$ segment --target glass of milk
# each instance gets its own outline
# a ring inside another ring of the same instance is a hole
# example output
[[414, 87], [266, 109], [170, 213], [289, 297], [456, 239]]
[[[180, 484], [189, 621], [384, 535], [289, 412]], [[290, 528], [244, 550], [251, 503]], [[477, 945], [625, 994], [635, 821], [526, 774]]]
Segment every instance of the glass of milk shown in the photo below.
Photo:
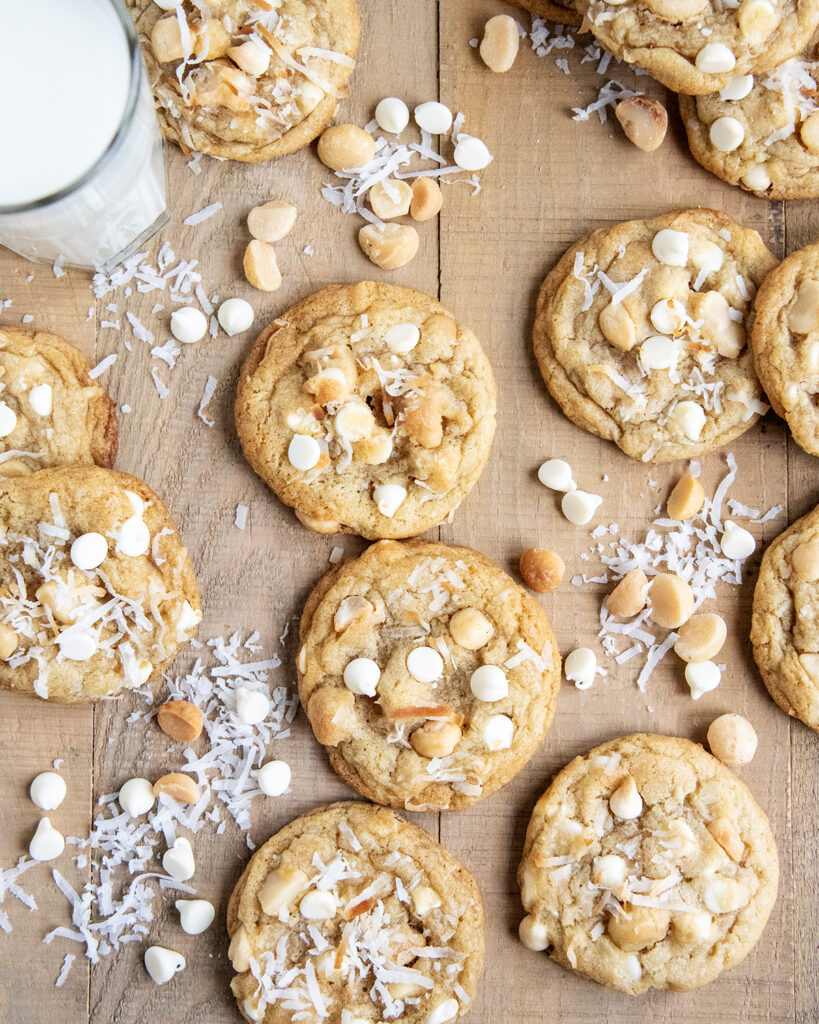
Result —
[[0, 0], [0, 121], [2, 136], [0, 163], [0, 243], [28, 259], [88, 268], [111, 269], [152, 235], [167, 220], [163, 148], [151, 92], [141, 60], [134, 24], [121, 0]]

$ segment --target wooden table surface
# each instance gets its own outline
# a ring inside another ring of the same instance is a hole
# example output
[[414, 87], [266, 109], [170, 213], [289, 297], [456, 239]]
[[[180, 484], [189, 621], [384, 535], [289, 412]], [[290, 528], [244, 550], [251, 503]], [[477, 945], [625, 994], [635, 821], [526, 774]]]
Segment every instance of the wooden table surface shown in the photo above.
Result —
[[[445, 205], [438, 221], [420, 226], [421, 248], [414, 263], [388, 275], [369, 264], [355, 244], [357, 218], [340, 215], [318, 192], [328, 176], [311, 149], [258, 167], [205, 160], [195, 176], [174, 147], [167, 154], [171, 219], [151, 247], [168, 240], [179, 257], [198, 259], [207, 293], [244, 295], [257, 309], [254, 331], [185, 346], [172, 373], [150, 359], [148, 345], [122, 346], [129, 333], [99, 326], [131, 310], [164, 342], [168, 313], [150, 314], [158, 295], [113, 293], [95, 303], [88, 276], [74, 270], [61, 277], [1, 250], [0, 299], [12, 299], [0, 317], [9, 326], [32, 314], [33, 325], [73, 339], [93, 364], [112, 351], [121, 357], [101, 379], [122, 406], [119, 468], [145, 478], [165, 500], [178, 522], [197, 569], [205, 614], [199, 638], [258, 629], [266, 651], [283, 658], [271, 681], [295, 688], [293, 631], [303, 602], [336, 543], [355, 555], [363, 542], [311, 534], [258, 480], [243, 460], [231, 418], [235, 378], [257, 330], [301, 297], [331, 282], [374, 278], [417, 287], [437, 296], [482, 338], [500, 388], [498, 430], [488, 467], [452, 522], [431, 535], [474, 546], [514, 573], [518, 553], [530, 544], [554, 547], [567, 562], [567, 583], [543, 600], [564, 654], [578, 645], [595, 646], [601, 586], [570, 586], [590, 536], [561, 517], [555, 496], [537, 483], [534, 470], [547, 457], [569, 458], [582, 485], [605, 497], [598, 522], [620, 522], [622, 533], [639, 540], [683, 465], [644, 466], [572, 425], [551, 402], [531, 356], [530, 335], [535, 295], [544, 275], [571, 241], [596, 226], [700, 204], [720, 209], [758, 230], [778, 257], [813, 241], [819, 222], [817, 203], [767, 203], [716, 180], [690, 158], [675, 111], [664, 146], [644, 155], [627, 143], [614, 120], [573, 122], [570, 108], [589, 104], [605, 80], [582, 58], [587, 42], [539, 58], [524, 41], [514, 69], [501, 77], [486, 70], [469, 44], [489, 16], [507, 10], [528, 25], [528, 15], [493, 0], [364, 0], [360, 63], [338, 118], [365, 125], [382, 95], [402, 95], [410, 105], [436, 97], [466, 114], [466, 130], [485, 139], [495, 157], [475, 197], [466, 185], [444, 186]], [[661, 663], [644, 696], [635, 688], [632, 665], [605, 664], [610, 674], [585, 692], [564, 684], [553, 726], [537, 755], [506, 788], [464, 812], [416, 817], [475, 873], [487, 908], [487, 968], [469, 1019], [472, 1024], [508, 1022], [806, 1022], [819, 1020], [817, 972], [819, 767], [816, 734], [776, 709], [751, 660], [748, 632], [757, 551], [742, 587], [722, 587], [715, 607], [730, 623], [723, 683], [694, 704], [676, 658]], [[558, 768], [596, 743], [633, 731], [658, 731], [703, 741], [711, 719], [729, 710], [748, 716], [761, 738], [755, 761], [739, 772], [770, 817], [782, 860], [779, 899], [759, 944], [741, 964], [696, 993], [652, 993], [636, 999], [601, 988], [522, 948], [515, 935], [521, 912], [515, 874], [531, 806]], [[221, 837], [206, 829], [195, 838], [198, 891], [217, 905], [217, 924], [199, 938], [183, 934], [169, 898], [151, 927], [151, 940], [184, 951], [189, 967], [169, 985], [156, 988], [140, 965], [146, 942], [127, 945], [92, 969], [80, 954], [63, 988], [54, 986], [65, 952], [82, 953], [74, 943], [40, 941], [51, 927], [69, 923], [67, 905], [42, 865], [24, 876], [40, 907], [36, 914], [7, 897], [13, 932], [0, 937], [0, 1019], [9, 1024], [239, 1021], [231, 995], [224, 916], [228, 896], [248, 857], [244, 836], [231, 822]], [[145, 707], [140, 697], [67, 710], [3, 693], [0, 725], [0, 867], [10, 867], [25, 850], [39, 814], [26, 795], [31, 778], [60, 756], [69, 796], [51, 819], [66, 834], [87, 834], [94, 800], [135, 774], [156, 777], [177, 765], [178, 756], [155, 725], [125, 723], [128, 713]], [[731, 447], [740, 466], [732, 496], [759, 509], [782, 503], [789, 523], [819, 500], [816, 463], [790, 440], [784, 424], [771, 413]], [[293, 768], [292, 795], [254, 802], [252, 836], [259, 842], [307, 808], [353, 795], [336, 779], [300, 713], [291, 737], [272, 746]], [[301, 211], [293, 233], [277, 247], [285, 285], [272, 296], [252, 290], [240, 274], [248, 208], [275, 196], [291, 200]], [[209, 429], [195, 413], [210, 374], [219, 380]], [[662, 97], [658, 84], [613, 65], [607, 75]], [[184, 218], [217, 199], [224, 209], [197, 227], [184, 227]], [[725, 469], [719, 452], [703, 460], [703, 476], [712, 488]], [[785, 515], [754, 530], [766, 543], [785, 526]], [[149, 373], [156, 364], [171, 393], [161, 402]], [[244, 533], [232, 525], [237, 502], [251, 510]], [[83, 880], [65, 856], [60, 869], [77, 884]], [[175, 668], [190, 666], [195, 652], [185, 651]], [[570, 75], [554, 64], [565, 56]]]

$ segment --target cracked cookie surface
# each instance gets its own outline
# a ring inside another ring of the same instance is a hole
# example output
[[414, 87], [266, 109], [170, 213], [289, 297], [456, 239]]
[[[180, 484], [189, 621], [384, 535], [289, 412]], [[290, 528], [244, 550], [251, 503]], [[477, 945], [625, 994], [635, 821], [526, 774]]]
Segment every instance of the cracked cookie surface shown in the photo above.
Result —
[[352, 1019], [367, 1024], [396, 1019], [413, 1024], [453, 1021], [468, 1009], [477, 987], [484, 956], [483, 910], [479, 889], [469, 872], [423, 830], [386, 809], [349, 801], [317, 809], [289, 823], [255, 853], [232, 893], [228, 908], [229, 956], [237, 973], [231, 987], [246, 1020], [285, 1024], [317, 1014], [329, 1024], [345, 1024]]
[[746, 431], [766, 409], [748, 344], [753, 294], [777, 262], [757, 234], [715, 210], [687, 210], [644, 221], [634, 221], [596, 230], [573, 245], [546, 278], [539, 293], [533, 335], [534, 349], [543, 377], [555, 401], [575, 424], [618, 445], [627, 454], [636, 459], [659, 462], [695, 457], [721, 446]]
[[326, 746], [333, 768], [345, 782], [374, 801], [410, 810], [459, 809], [495, 791], [515, 775], [538, 748], [551, 723], [560, 684], [560, 657], [548, 620], [540, 605], [491, 561], [471, 549], [421, 541], [405, 543], [383, 541], [323, 577], [308, 600], [301, 619], [299, 665], [299, 695], [318, 740]]
[[660, 735], [638, 734], [610, 741], [573, 760], [556, 777], [533, 810], [518, 876], [526, 916], [519, 932], [530, 949], [546, 950], [560, 965], [583, 973], [603, 985], [635, 995], [654, 988], [682, 991], [702, 986], [742, 959], [759, 939], [775, 900], [778, 882], [778, 856], [769, 823], [747, 788], [715, 758], [688, 740]]
[[324, 533], [354, 532], [370, 539], [411, 537], [438, 524], [455, 510], [477, 481], [489, 455], [495, 428], [496, 391], [492, 370], [477, 338], [434, 299], [411, 289], [365, 282], [349, 286], [331, 286], [311, 295], [276, 319], [258, 338], [241, 371], [235, 409], [236, 425], [245, 454], [252, 467], [308, 527]]
[[164, 13], [153, 0], [127, 0], [143, 44], [142, 49], [153, 89], [157, 113], [165, 136], [189, 151], [248, 162], [268, 160], [303, 147], [317, 137], [331, 121], [352, 72], [359, 36], [359, 17], [355, 0], [183, 0], [174, 12]]
[[52, 469], [0, 483], [0, 688], [28, 693], [53, 702], [76, 702], [117, 695], [121, 690], [140, 686], [171, 661], [178, 648], [193, 636], [201, 618], [198, 591], [190, 560], [167, 509], [146, 483], [126, 474], [94, 467], [72, 466]]
[[768, 691], [780, 707], [819, 732], [819, 506], [791, 526], [771, 543], [764, 553], [754, 593], [751, 635], [754, 657]]
[[0, 478], [24, 476], [41, 469], [70, 464], [95, 464], [108, 468], [113, 465], [118, 445], [118, 430], [114, 404], [103, 388], [89, 376], [89, 366], [80, 351], [59, 336], [39, 331], [0, 327]]

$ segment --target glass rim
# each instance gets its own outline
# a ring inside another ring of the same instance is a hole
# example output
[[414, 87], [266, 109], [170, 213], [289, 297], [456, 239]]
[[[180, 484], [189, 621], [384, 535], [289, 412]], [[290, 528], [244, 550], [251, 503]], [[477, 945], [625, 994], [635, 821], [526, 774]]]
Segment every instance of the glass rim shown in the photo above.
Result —
[[117, 15], [124, 31], [130, 59], [130, 73], [129, 92], [122, 116], [114, 136], [100, 155], [82, 175], [67, 185], [40, 198], [23, 203], [8, 205], [0, 204], [0, 216], [6, 215], [21, 214], [48, 206], [68, 196], [84, 186], [93, 178], [121, 147], [126, 132], [134, 116], [141, 88], [141, 59], [137, 33], [134, 23], [122, 0], [107, 0]]

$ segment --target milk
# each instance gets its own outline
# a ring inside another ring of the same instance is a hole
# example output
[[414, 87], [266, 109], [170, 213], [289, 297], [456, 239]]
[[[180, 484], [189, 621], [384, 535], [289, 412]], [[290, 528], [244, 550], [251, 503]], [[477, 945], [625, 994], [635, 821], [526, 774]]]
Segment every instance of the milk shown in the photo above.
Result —
[[108, 266], [154, 230], [165, 211], [164, 171], [161, 142], [148, 83], [138, 53], [133, 26], [121, 0], [0, 0], [0, 243], [31, 259], [56, 260], [83, 267]]

